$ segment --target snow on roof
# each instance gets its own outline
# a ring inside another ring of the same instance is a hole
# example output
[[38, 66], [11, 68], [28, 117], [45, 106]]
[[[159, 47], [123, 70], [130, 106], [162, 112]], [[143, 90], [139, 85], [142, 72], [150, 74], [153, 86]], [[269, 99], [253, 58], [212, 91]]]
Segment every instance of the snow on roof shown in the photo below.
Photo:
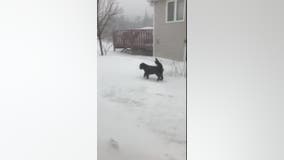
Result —
[[157, 2], [161, 0], [148, 0], [148, 2], [152, 5], [153, 5]]
[[152, 3], [160, 1], [161, 0], [147, 0]]
[[135, 29], [139, 29], [150, 30], [154, 28], [150, 26], [148, 27], [137, 28]]

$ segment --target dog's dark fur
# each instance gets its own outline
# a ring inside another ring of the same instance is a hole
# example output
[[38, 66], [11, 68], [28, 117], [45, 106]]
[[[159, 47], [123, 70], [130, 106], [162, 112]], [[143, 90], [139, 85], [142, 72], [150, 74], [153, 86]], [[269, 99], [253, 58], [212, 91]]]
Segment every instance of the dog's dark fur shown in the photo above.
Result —
[[139, 68], [144, 70], [144, 78], [145, 78], [149, 79], [149, 75], [154, 74], [158, 75], [157, 76], [157, 81], [162, 80], [163, 80], [163, 72], [164, 70], [162, 65], [156, 57], [155, 62], [155, 64], [158, 66], [151, 66], [144, 63], [141, 63], [139, 67]]

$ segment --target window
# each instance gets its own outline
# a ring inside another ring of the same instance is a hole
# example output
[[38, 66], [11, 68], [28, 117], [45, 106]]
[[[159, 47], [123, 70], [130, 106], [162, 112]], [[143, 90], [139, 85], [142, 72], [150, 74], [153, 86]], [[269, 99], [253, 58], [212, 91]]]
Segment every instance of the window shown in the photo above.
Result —
[[175, 7], [174, 9], [175, 5], [174, 4], [176, 3], [173, 2], [168, 2], [168, 6], [167, 11], [168, 15], [167, 20], [169, 21], [173, 21], [174, 19], [174, 13]]
[[166, 22], [174, 22], [183, 21], [184, 19], [185, 0], [168, 0], [166, 3]]
[[177, 8], [176, 6], [177, 10], [176, 15], [176, 20], [183, 20], [184, 12], [184, 0], [177, 0]]

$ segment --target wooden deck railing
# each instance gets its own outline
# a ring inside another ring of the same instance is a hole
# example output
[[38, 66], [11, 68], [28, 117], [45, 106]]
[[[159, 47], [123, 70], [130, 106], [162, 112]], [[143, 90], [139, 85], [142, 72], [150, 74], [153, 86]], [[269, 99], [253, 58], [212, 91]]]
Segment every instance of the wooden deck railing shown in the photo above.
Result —
[[113, 32], [113, 43], [114, 49], [117, 48], [125, 48], [138, 49], [142, 49], [150, 51], [154, 50], [153, 49], [153, 30], [151, 29], [134, 29], [130, 30], [118, 30]]

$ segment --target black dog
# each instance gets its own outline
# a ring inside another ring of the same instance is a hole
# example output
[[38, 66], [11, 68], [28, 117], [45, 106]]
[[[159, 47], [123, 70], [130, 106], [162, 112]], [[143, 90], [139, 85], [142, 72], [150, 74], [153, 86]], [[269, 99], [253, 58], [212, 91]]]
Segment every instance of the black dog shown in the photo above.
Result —
[[144, 70], [144, 77], [148, 79], [149, 79], [149, 75], [152, 74], [156, 74], [157, 76], [157, 81], [162, 80], [163, 80], [163, 72], [164, 70], [162, 65], [156, 57], [155, 62], [155, 64], [158, 66], [151, 66], [144, 63], [141, 63], [139, 68]]

